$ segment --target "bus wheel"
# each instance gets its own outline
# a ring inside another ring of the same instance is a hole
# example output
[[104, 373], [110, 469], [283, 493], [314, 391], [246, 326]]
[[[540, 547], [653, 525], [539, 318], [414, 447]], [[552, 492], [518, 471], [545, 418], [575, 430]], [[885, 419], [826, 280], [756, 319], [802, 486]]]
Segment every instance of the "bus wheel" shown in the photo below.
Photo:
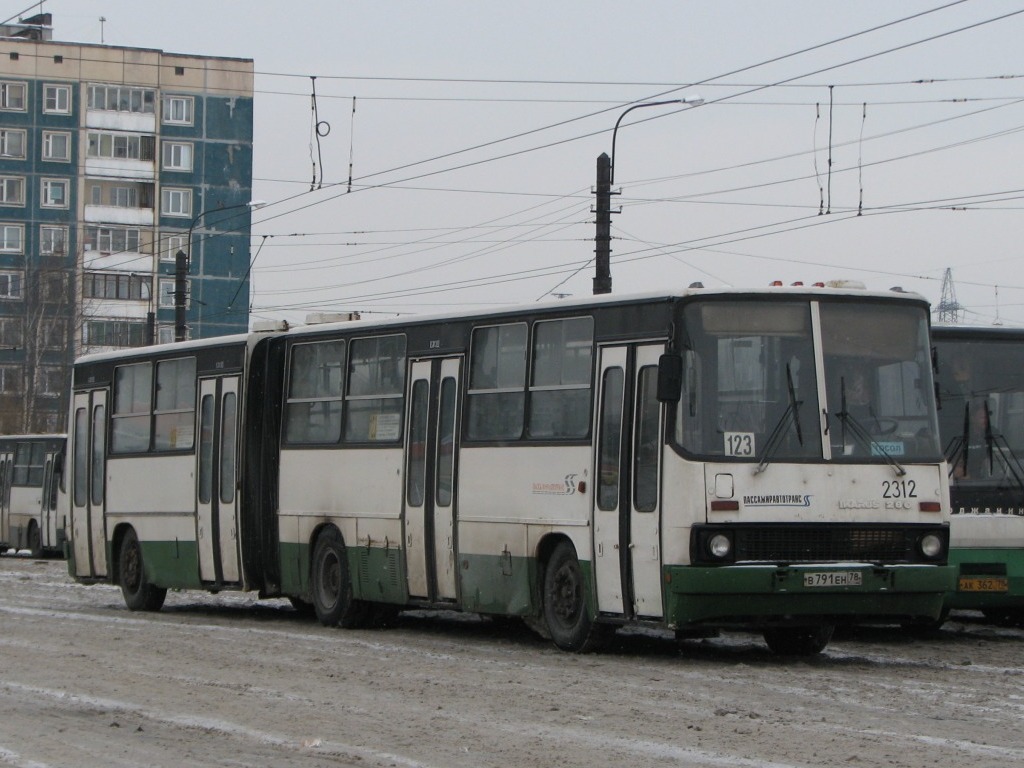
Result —
[[38, 526], [34, 520], [29, 523], [27, 542], [27, 547], [30, 553], [33, 558], [40, 558], [42, 554], [41, 538]]
[[813, 656], [824, 650], [832, 636], [834, 628], [831, 624], [812, 627], [777, 627], [764, 630], [764, 638], [770, 650], [777, 655], [802, 656]]
[[156, 586], [146, 581], [141, 547], [134, 529], [129, 528], [123, 537], [119, 552], [119, 579], [123, 598], [130, 611], [159, 611], [164, 603], [167, 589]]
[[573, 546], [564, 540], [556, 547], [549, 560], [545, 571], [543, 585], [543, 609], [545, 621], [552, 640], [559, 649], [573, 652], [584, 653], [596, 650], [605, 636], [604, 627], [595, 624], [588, 612], [583, 575]]
[[325, 626], [341, 626], [347, 628], [358, 628], [366, 622], [368, 612], [367, 607], [362, 601], [352, 599], [353, 592], [345, 548], [339, 532], [331, 527], [318, 537], [314, 550], [312, 565], [312, 593], [314, 609], [321, 624]]

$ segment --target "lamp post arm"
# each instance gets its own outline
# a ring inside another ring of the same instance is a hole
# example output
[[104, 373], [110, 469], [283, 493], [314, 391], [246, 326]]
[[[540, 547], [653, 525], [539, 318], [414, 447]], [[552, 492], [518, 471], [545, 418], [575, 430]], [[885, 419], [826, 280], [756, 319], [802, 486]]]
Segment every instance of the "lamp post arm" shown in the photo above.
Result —
[[610, 181], [614, 184], [615, 156], [615, 150], [617, 134], [620, 125], [625, 116], [635, 109], [673, 104], [680, 104], [691, 103], [683, 99], [674, 99], [654, 102], [646, 102], [635, 104], [623, 111], [617, 120], [613, 129], [611, 148]]

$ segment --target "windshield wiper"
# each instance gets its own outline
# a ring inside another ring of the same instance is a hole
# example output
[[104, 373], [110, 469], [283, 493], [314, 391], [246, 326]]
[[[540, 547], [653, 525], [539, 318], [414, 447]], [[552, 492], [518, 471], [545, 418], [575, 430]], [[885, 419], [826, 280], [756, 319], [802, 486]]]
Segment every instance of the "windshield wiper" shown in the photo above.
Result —
[[906, 474], [905, 468], [886, 450], [884, 446], [877, 442], [858, 420], [847, 409], [845, 382], [845, 377], [840, 377], [841, 399], [841, 410], [836, 414], [844, 428], [843, 433], [844, 443], [847, 428], [854, 439], [858, 442], [872, 455], [881, 455], [900, 477]]
[[802, 430], [799, 415], [799, 408], [803, 403], [797, 399], [790, 366], [787, 362], [786, 368], [787, 386], [789, 403], [771, 433], [766, 443], [764, 452], [760, 461], [754, 472], [755, 475], [764, 471], [780, 444], [791, 422], [794, 426], [799, 444], [803, 445]]
[[1002, 433], [995, 432], [992, 428], [992, 415], [987, 396], [984, 402], [985, 414], [985, 440], [988, 457], [990, 475], [995, 475], [994, 460], [994, 454], [997, 453], [1005, 466], [1007, 471], [1019, 489], [1024, 490], [1024, 466]]

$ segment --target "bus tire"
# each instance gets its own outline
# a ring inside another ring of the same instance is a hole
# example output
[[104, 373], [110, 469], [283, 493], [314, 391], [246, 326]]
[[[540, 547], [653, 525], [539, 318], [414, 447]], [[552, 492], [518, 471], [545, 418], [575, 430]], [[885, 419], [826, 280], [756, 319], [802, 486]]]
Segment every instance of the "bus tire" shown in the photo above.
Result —
[[597, 650], [605, 636], [604, 627], [595, 624], [588, 610], [584, 578], [574, 547], [569, 541], [563, 541], [557, 545], [547, 563], [544, 574], [542, 606], [545, 622], [552, 641], [558, 649], [578, 653], [585, 653]]
[[129, 611], [159, 611], [164, 603], [167, 590], [156, 586], [146, 581], [144, 563], [140, 544], [135, 530], [129, 527], [122, 539], [118, 557], [118, 575], [123, 598]]
[[314, 548], [311, 579], [313, 605], [318, 619], [323, 626], [340, 626], [346, 628], [358, 628], [365, 624], [369, 612], [365, 603], [354, 599], [345, 546], [337, 529], [329, 528], [318, 537]]
[[809, 627], [776, 627], [765, 629], [763, 633], [766, 642], [770, 650], [776, 655], [791, 656], [813, 656], [824, 650], [832, 636], [835, 627], [831, 625], [822, 625]]

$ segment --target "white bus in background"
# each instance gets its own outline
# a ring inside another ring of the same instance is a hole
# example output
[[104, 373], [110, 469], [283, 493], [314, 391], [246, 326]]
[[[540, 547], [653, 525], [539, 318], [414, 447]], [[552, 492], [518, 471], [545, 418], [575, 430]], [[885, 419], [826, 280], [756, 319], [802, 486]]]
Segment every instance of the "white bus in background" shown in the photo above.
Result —
[[15, 436], [0, 436], [0, 552], [27, 550], [34, 556], [62, 554], [66, 530], [63, 511], [58, 509], [58, 503], [66, 439], [65, 435], [19, 435]]
[[956, 589], [947, 596], [947, 609], [981, 610], [989, 619], [1018, 622], [1024, 620], [1024, 328], [939, 326], [932, 329], [936, 352], [940, 427], [950, 469], [951, 501], [951, 539], [950, 562], [959, 568]]
[[314, 609], [322, 624], [355, 627], [383, 621], [404, 608], [444, 608], [540, 621], [559, 649], [588, 651], [619, 626], [667, 627], [683, 638], [737, 625], [760, 630], [776, 653], [812, 654], [824, 648], [835, 624], [873, 622], [930, 623], [937, 618], [954, 573], [947, 565], [948, 489], [934, 406], [927, 303], [916, 295], [822, 288], [781, 288], [750, 291], [691, 289], [672, 294], [603, 297], [474, 313], [329, 324], [89, 356], [75, 363], [69, 460], [69, 570], [79, 581], [119, 583], [130, 609], [159, 609], [168, 588], [252, 590]]

